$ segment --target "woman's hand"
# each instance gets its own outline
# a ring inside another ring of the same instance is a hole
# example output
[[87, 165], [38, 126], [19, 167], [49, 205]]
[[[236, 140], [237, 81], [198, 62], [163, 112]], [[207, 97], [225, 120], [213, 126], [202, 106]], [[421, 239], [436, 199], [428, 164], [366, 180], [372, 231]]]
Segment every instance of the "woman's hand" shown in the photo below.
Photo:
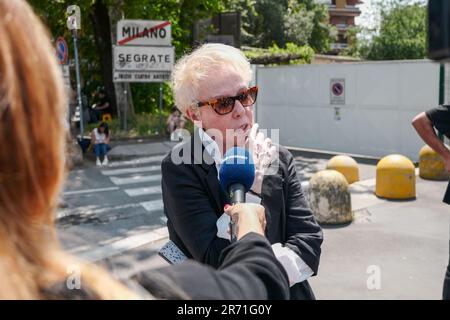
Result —
[[261, 194], [263, 178], [266, 170], [274, 159], [275, 158], [276, 148], [277, 147], [273, 146], [270, 138], [264, 138], [264, 134], [261, 132], [257, 133], [259, 126], [256, 122], [252, 127], [249, 136], [248, 141], [248, 145], [249, 149], [252, 154], [253, 159], [255, 166], [255, 177], [254, 182], [251, 188], [252, 191], [258, 194]]
[[238, 240], [250, 232], [254, 232], [259, 234], [265, 236], [264, 231], [266, 227], [265, 208], [259, 204], [253, 203], [240, 203], [225, 208], [225, 213], [230, 215], [231, 219], [236, 223], [237, 231], [237, 238]]

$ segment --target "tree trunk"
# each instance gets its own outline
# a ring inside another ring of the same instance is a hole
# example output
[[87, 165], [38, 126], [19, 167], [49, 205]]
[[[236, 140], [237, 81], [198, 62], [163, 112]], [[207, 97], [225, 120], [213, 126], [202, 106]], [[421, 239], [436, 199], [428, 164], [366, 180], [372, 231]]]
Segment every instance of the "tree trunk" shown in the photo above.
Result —
[[[134, 109], [131, 90], [130, 83], [115, 83], [116, 93], [116, 98], [118, 105], [118, 109], [120, 112], [120, 118], [121, 128], [126, 131], [127, 127], [127, 119], [130, 115], [134, 115]], [[109, 14], [110, 18], [111, 26], [111, 31], [110, 35], [111, 39], [111, 42], [115, 44], [117, 41], [117, 30], [116, 26], [118, 21], [123, 18], [123, 13], [122, 9], [124, 4], [124, 0], [116, 0], [114, 4], [111, 6]]]
[[113, 64], [111, 34], [111, 27], [108, 9], [103, 0], [98, 0], [93, 4], [90, 16], [93, 26], [96, 46], [99, 54], [101, 66], [101, 71], [105, 87], [109, 100], [113, 114], [117, 115], [118, 112], [115, 88], [113, 81], [113, 72], [112, 74]]

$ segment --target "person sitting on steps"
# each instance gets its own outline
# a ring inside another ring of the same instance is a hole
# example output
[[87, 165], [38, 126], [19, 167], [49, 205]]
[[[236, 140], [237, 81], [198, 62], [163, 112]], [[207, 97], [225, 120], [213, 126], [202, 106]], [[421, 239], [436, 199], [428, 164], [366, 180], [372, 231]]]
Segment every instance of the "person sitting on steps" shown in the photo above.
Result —
[[[104, 166], [108, 165], [109, 161], [107, 155], [110, 139], [110, 134], [108, 126], [106, 122], [101, 122], [98, 127], [92, 130], [91, 135], [91, 143], [94, 147], [94, 149], [96, 156], [96, 166]], [[103, 162], [99, 159], [103, 156]]]

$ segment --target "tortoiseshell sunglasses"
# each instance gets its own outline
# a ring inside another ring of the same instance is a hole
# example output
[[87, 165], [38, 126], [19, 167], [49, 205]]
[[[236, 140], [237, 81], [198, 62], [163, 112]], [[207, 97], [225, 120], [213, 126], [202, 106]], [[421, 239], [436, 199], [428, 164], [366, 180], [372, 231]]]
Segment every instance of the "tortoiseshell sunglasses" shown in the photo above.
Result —
[[237, 99], [244, 107], [248, 107], [254, 104], [256, 101], [258, 91], [258, 87], [255, 86], [247, 89], [243, 92], [238, 95], [231, 97], [225, 97], [214, 99], [204, 102], [198, 102], [196, 107], [200, 107], [208, 105], [212, 107], [215, 112], [220, 115], [225, 115], [233, 111], [235, 103]]

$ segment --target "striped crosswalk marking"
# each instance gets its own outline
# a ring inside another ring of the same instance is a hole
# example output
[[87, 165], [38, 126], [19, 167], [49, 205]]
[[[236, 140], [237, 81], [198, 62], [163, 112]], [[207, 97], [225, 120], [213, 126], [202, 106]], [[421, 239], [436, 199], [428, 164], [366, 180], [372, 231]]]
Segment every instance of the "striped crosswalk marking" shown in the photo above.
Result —
[[110, 177], [111, 181], [115, 184], [118, 185], [131, 184], [147, 182], [151, 182], [160, 181], [162, 176], [160, 175], [148, 175], [146, 176], [138, 175], [136, 176], [123, 178], [115, 177]]
[[163, 210], [163, 203], [161, 199], [157, 199], [159, 200], [148, 201], [137, 203], [132, 203], [121, 205], [112, 206], [90, 205], [84, 206], [80, 206], [76, 208], [71, 208], [60, 210], [58, 210], [57, 215], [58, 219], [72, 215], [81, 215], [79, 214], [88, 215], [96, 215], [104, 213], [109, 213], [122, 210], [126, 210], [135, 208], [139, 207], [143, 207], [147, 212], [155, 212]]
[[117, 169], [107, 170], [103, 170], [101, 171], [103, 175], [109, 176], [116, 175], [129, 174], [145, 172], [159, 171], [162, 167], [159, 165], [152, 165], [154, 166], [149, 166], [130, 168]]
[[86, 194], [90, 194], [98, 192], [104, 192], [117, 190], [120, 188], [116, 187], [110, 187], [106, 188], [88, 189], [70, 191], [64, 192], [63, 193], [64, 196], [73, 195]]
[[81, 246], [69, 251], [73, 254], [75, 254], [86, 260], [91, 262], [101, 260], [144, 245], [153, 242], [163, 239], [168, 238], [168, 231], [166, 227], [162, 227], [157, 229], [138, 233], [116, 241], [109, 241], [104, 244], [102, 243], [93, 248], [89, 246]]
[[130, 196], [133, 197], [145, 195], [151, 195], [162, 194], [162, 191], [160, 186], [155, 186], [151, 187], [147, 187], [135, 188], [127, 189], [123, 190]]
[[149, 212], [163, 210], [163, 203], [160, 199], [156, 200], [139, 203], [144, 207], [144, 209]]
[[110, 162], [109, 167], [115, 167], [126, 166], [144, 164], [155, 162], [161, 162], [162, 160], [165, 156], [163, 155], [159, 155], [155, 156], [145, 157], [131, 160], [119, 161]]

